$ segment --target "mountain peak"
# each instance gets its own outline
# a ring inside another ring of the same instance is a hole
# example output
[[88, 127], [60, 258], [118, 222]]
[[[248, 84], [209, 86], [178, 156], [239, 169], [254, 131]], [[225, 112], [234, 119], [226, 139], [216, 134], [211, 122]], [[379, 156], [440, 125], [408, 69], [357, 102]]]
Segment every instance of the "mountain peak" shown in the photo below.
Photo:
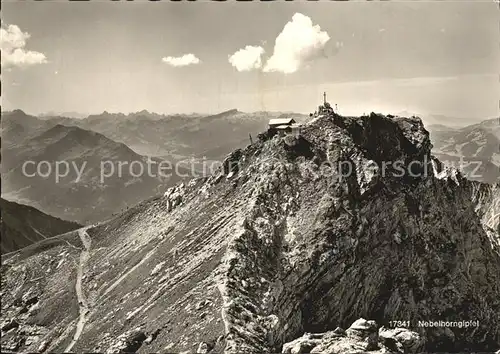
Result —
[[307, 139], [320, 142], [343, 137], [343, 143], [361, 151], [369, 158], [379, 162], [401, 158], [414, 158], [421, 159], [425, 156], [429, 157], [432, 146], [429, 135], [420, 118], [414, 117], [410, 118], [400, 117], [390, 118], [380, 114], [371, 113], [368, 117], [345, 117], [334, 114], [322, 116], [303, 127], [300, 133]]
[[14, 109], [12, 112], [13, 114], [26, 116], [27, 115], [23, 110], [19, 109]]
[[239, 113], [241, 113], [238, 109], [234, 108], [235, 109], [230, 109], [216, 114], [213, 116], [226, 116], [233, 115]]
[[151, 114], [148, 110], [144, 109], [135, 113], [136, 114], [140, 114], [147, 115]]

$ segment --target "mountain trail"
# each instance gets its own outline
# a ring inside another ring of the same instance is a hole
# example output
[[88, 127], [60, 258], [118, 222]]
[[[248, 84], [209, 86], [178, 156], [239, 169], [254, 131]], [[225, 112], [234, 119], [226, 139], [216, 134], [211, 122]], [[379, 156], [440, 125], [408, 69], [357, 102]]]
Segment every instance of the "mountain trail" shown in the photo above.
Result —
[[77, 324], [75, 333], [71, 342], [64, 351], [69, 353], [78, 340], [84, 328], [89, 310], [88, 304], [83, 291], [82, 284], [82, 279], [84, 271], [87, 261], [89, 257], [89, 253], [91, 245], [91, 239], [87, 232], [88, 227], [77, 230], [78, 234], [81, 240], [84, 247], [80, 255], [80, 260], [78, 268], [77, 275], [76, 283], [75, 287], [79, 305], [79, 319]]

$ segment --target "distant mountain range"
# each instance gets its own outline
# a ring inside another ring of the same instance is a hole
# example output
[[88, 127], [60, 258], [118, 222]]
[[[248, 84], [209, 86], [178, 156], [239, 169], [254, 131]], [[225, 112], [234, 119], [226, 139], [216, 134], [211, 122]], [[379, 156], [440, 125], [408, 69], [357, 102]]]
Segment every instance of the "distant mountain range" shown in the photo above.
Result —
[[205, 116], [193, 114], [189, 115], [162, 115], [145, 111], [128, 114], [104, 112], [98, 115], [91, 115], [87, 118], [82, 120], [60, 117], [53, 117], [51, 122], [67, 125], [73, 125], [98, 132], [115, 141], [124, 143], [137, 153], [150, 156], [166, 156], [178, 160], [194, 157], [217, 160], [222, 158], [233, 149], [250, 144], [249, 133], [254, 137], [259, 133], [266, 129], [269, 119], [279, 117], [283, 115], [293, 117], [299, 121], [305, 121], [309, 116], [294, 113], [272, 112], [264, 112], [246, 113], [233, 109], [218, 114]]
[[[166, 116], [192, 117], [199, 117], [206, 116], [209, 114], [196, 113], [178, 114], [168, 115], [151, 112], [147, 110], [143, 110], [127, 114], [121, 113], [109, 113], [105, 110], [102, 115], [108, 114], [110, 115], [114, 115], [118, 117], [126, 117], [128, 116], [133, 117], [139, 115], [147, 116], [151, 119], [160, 119]], [[60, 112], [51, 111], [37, 115], [39, 119], [49, 119], [61, 117], [63, 118], [67, 118], [82, 119], [87, 118], [90, 116], [98, 116], [102, 114], [95, 114], [97, 113], [90, 114], [68, 111], [70, 112]]]
[[397, 112], [397, 116], [405, 117], [409, 117], [416, 116], [422, 119], [423, 122], [426, 127], [433, 125], [440, 125], [451, 128], [461, 128], [469, 125], [478, 123], [478, 118], [457, 117], [453, 117], [441, 114], [422, 114], [406, 111]]
[[1, 216], [0, 222], [1, 234], [1, 252], [2, 254], [14, 251], [47, 238], [68, 232], [81, 227], [79, 224], [62, 220], [43, 213], [32, 207], [27, 206], [8, 201], [0, 198]]
[[[160, 159], [151, 159], [149, 164], [146, 156], [139, 155], [122, 143], [116, 142], [101, 134], [74, 126], [54, 125], [52, 121], [41, 121], [34, 117], [21, 115], [17, 111], [4, 116], [3, 149], [2, 159], [3, 197], [9, 200], [21, 202], [35, 207], [46, 213], [85, 224], [103, 220], [109, 217], [116, 212], [150, 197], [161, 193], [171, 185], [179, 181], [180, 177], [174, 173], [171, 178], [162, 178], [158, 170]], [[57, 180], [55, 172], [58, 163], [61, 174], [67, 175]], [[34, 175], [38, 165], [42, 174], [47, 175], [48, 169], [53, 171], [47, 176]], [[151, 167], [151, 171], [147, 172], [148, 163]], [[29, 165], [25, 165], [25, 161], [30, 161]], [[123, 163], [120, 169], [117, 163]]]
[[469, 179], [478, 180], [490, 183], [498, 182], [500, 178], [500, 122], [498, 118], [494, 118], [461, 128], [452, 128], [441, 125], [429, 125], [428, 127], [433, 145], [433, 153], [445, 164], [460, 168]]
[[88, 114], [70, 111], [66, 112], [55, 112], [52, 111], [44, 113], [37, 115], [41, 119], [49, 119], [53, 117], [65, 117], [78, 119], [82, 119], [88, 117]]

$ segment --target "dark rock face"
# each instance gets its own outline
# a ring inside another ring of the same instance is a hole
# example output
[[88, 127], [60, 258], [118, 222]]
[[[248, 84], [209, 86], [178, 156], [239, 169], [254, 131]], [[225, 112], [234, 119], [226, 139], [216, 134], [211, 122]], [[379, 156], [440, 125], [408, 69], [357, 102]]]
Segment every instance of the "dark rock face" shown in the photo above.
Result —
[[[299, 138], [266, 137], [227, 158], [226, 163], [215, 175], [171, 188], [164, 196], [147, 201], [106, 223], [88, 230], [92, 242], [82, 284], [90, 312], [73, 351], [118, 351], [132, 347], [139, 352], [308, 352], [357, 353], [387, 350], [403, 352], [434, 351], [491, 351], [500, 348], [500, 304], [499, 187], [468, 181], [457, 172], [440, 168], [431, 155], [429, 136], [419, 119], [374, 116], [359, 118], [325, 116], [304, 127]], [[63, 244], [26, 257], [21, 252], [10, 257], [2, 268], [2, 318], [15, 319], [20, 326], [9, 330], [17, 340], [35, 337], [19, 333], [31, 323], [40, 327], [37, 343], [19, 345], [19, 350], [35, 350], [44, 342], [47, 351], [63, 351], [74, 334], [79, 311], [66, 311], [55, 321], [53, 311], [44, 310], [57, 297], [65, 307], [74, 306], [74, 287], [61, 282], [63, 275], [74, 280], [76, 271], [69, 262], [57, 269], [59, 259], [78, 258], [78, 250]], [[13, 294], [33, 293], [35, 288], [41, 314], [18, 316]], [[48, 259], [55, 265], [43, 268], [44, 279], [26, 284], [19, 280]], [[474, 321], [470, 327], [427, 327], [418, 322], [420, 321]], [[406, 321], [406, 328], [391, 328], [391, 321]], [[294, 342], [306, 332], [304, 344]]]

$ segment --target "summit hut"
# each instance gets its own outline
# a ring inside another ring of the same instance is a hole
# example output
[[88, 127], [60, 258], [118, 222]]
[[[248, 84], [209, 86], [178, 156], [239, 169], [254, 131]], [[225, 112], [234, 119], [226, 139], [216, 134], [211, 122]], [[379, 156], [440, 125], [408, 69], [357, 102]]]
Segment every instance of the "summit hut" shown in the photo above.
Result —
[[268, 130], [273, 135], [276, 133], [282, 136], [289, 134], [296, 134], [299, 132], [300, 124], [297, 124], [293, 118], [274, 118], [269, 121]]

